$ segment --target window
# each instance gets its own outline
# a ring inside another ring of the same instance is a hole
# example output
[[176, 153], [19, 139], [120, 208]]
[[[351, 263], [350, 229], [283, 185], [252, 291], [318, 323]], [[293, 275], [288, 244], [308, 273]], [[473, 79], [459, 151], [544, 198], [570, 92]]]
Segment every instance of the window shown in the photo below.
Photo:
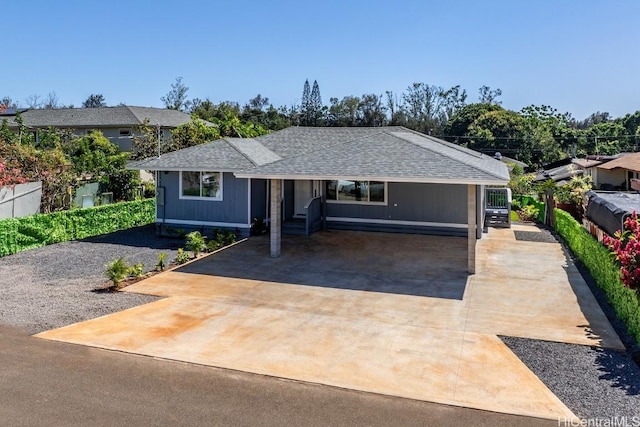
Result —
[[131, 129], [119, 129], [119, 136], [122, 137], [130, 137], [131, 135]]
[[191, 199], [222, 200], [222, 172], [198, 172], [184, 171], [180, 173], [180, 198]]
[[364, 181], [336, 180], [336, 181], [326, 181], [326, 197], [328, 201], [333, 201], [349, 203], [386, 203], [386, 183], [379, 181]]

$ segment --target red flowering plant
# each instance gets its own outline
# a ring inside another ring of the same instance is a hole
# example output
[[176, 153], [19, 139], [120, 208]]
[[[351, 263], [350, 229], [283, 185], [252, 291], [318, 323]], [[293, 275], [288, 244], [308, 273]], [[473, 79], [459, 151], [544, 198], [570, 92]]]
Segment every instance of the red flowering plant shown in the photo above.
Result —
[[613, 237], [605, 235], [603, 241], [605, 245], [620, 264], [620, 278], [625, 287], [635, 290], [640, 290], [640, 224], [638, 221], [637, 213], [634, 211], [624, 222], [624, 231], [618, 230]]

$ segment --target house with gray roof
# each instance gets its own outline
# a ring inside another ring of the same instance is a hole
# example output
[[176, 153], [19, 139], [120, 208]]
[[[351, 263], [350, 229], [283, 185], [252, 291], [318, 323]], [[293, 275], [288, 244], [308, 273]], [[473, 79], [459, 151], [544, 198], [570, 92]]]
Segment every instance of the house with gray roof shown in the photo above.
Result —
[[[76, 135], [82, 135], [94, 130], [100, 130], [105, 137], [118, 146], [123, 151], [130, 151], [132, 144], [132, 136], [138, 132], [138, 127], [147, 121], [152, 126], [160, 126], [161, 137], [169, 138], [171, 130], [192, 120], [190, 115], [180, 111], [162, 108], [127, 106], [119, 106], [115, 107], [77, 108], [43, 109], [29, 109], [20, 112], [24, 125], [38, 137], [38, 130], [51, 127], [55, 128], [72, 130]], [[0, 116], [0, 121], [7, 120], [10, 129], [16, 129], [18, 125], [15, 120], [15, 113], [11, 115], [7, 114]]]
[[157, 221], [159, 228], [170, 226], [188, 229], [229, 228], [247, 235], [255, 218], [265, 219], [270, 225], [271, 256], [280, 256], [282, 234], [309, 234], [324, 229], [339, 229], [448, 235], [468, 237], [469, 271], [475, 270], [475, 241], [482, 237], [484, 186], [505, 186], [509, 179], [507, 165], [491, 157], [448, 142], [401, 127], [344, 128], [291, 127], [277, 132], [251, 139], [227, 138], [131, 163], [129, 169], [156, 171], [157, 199]]

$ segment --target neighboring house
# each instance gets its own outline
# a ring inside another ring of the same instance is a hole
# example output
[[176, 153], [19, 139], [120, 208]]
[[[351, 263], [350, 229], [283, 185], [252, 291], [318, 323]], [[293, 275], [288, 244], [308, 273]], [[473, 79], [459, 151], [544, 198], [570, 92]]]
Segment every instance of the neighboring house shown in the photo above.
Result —
[[595, 166], [595, 170], [593, 178], [595, 188], [603, 190], [628, 190], [632, 189], [632, 180], [640, 178], [640, 153], [632, 153], [628, 154], [623, 154], [616, 158], [601, 164]]
[[329, 128], [291, 127], [277, 132], [252, 139], [227, 138], [128, 164], [131, 169], [156, 171], [157, 195], [157, 222], [160, 227], [198, 228], [217, 227], [236, 229], [246, 236], [255, 217], [266, 218], [270, 224], [271, 256], [279, 256], [282, 233], [307, 233], [323, 228], [468, 236], [469, 271], [475, 270], [475, 240], [482, 237], [484, 186], [505, 186], [509, 179], [507, 166], [489, 156], [401, 127], [355, 128]]
[[542, 183], [550, 180], [554, 181], [557, 185], [565, 185], [575, 176], [580, 176], [584, 174], [584, 170], [574, 163], [573, 159], [567, 158], [543, 166], [543, 169], [535, 175], [533, 182], [538, 183]]
[[[191, 120], [191, 116], [181, 111], [159, 108], [127, 106], [117, 107], [77, 108], [43, 109], [28, 109], [20, 112], [24, 124], [30, 132], [33, 132], [38, 140], [38, 130], [51, 127], [56, 128], [73, 130], [75, 134], [82, 135], [94, 130], [100, 130], [105, 137], [115, 144], [123, 151], [130, 151], [132, 147], [132, 136], [136, 134], [139, 126], [148, 119], [150, 126], [160, 126], [161, 138], [169, 138], [171, 130]], [[15, 120], [15, 113], [0, 115], [0, 124], [3, 119], [7, 120], [10, 128], [15, 129], [19, 126]]]

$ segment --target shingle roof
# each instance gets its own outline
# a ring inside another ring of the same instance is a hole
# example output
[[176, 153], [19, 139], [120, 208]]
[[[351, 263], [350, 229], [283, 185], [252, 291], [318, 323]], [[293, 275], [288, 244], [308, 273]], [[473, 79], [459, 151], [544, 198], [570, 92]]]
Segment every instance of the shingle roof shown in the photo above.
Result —
[[227, 141], [237, 150], [248, 158], [253, 163], [258, 166], [259, 166], [280, 160], [282, 158], [264, 146], [254, 139], [246, 138], [226, 138]]
[[[268, 148], [278, 153], [293, 153], [288, 158], [261, 166], [244, 170], [235, 174], [240, 177], [263, 177], [295, 179], [333, 179], [338, 178], [391, 180], [404, 181], [506, 184], [509, 179], [507, 166], [492, 158], [462, 147], [400, 127], [381, 128], [290, 128], [284, 135], [278, 136], [282, 131], [269, 135]], [[259, 137], [258, 141], [262, 142], [268, 137]], [[286, 142], [291, 142], [292, 147], [287, 147]], [[318, 133], [318, 138], [313, 138], [314, 133]], [[296, 134], [300, 134], [300, 138], [296, 140]]]
[[[37, 128], [51, 127], [74, 128], [101, 127], [129, 127], [138, 126], [148, 119], [151, 125], [159, 124], [163, 127], [172, 128], [191, 121], [190, 115], [180, 111], [158, 108], [127, 106], [117, 107], [79, 108], [45, 109], [31, 109], [23, 112], [21, 116], [26, 126]], [[15, 125], [12, 119], [8, 125]]]
[[126, 168], [134, 170], [161, 170], [168, 171], [191, 170], [200, 171], [204, 170], [209, 171], [235, 171], [254, 167], [256, 164], [239, 151], [225, 139], [221, 139], [206, 143], [161, 155], [163, 156], [145, 159], [128, 163]]
[[627, 154], [623, 156], [605, 163], [598, 166], [596, 166], [600, 169], [613, 170], [611, 169], [619, 168], [626, 169], [631, 171], [640, 172], [640, 153], [633, 153], [631, 154]]
[[505, 185], [509, 179], [508, 169], [506, 165], [493, 158], [448, 142], [399, 127], [365, 128], [324, 128], [295, 127], [252, 139], [228, 138], [166, 154], [159, 157], [130, 163], [127, 168], [149, 170], [212, 170], [235, 171], [238, 177], [321, 179], [351, 178], [423, 182], [440, 182]]

